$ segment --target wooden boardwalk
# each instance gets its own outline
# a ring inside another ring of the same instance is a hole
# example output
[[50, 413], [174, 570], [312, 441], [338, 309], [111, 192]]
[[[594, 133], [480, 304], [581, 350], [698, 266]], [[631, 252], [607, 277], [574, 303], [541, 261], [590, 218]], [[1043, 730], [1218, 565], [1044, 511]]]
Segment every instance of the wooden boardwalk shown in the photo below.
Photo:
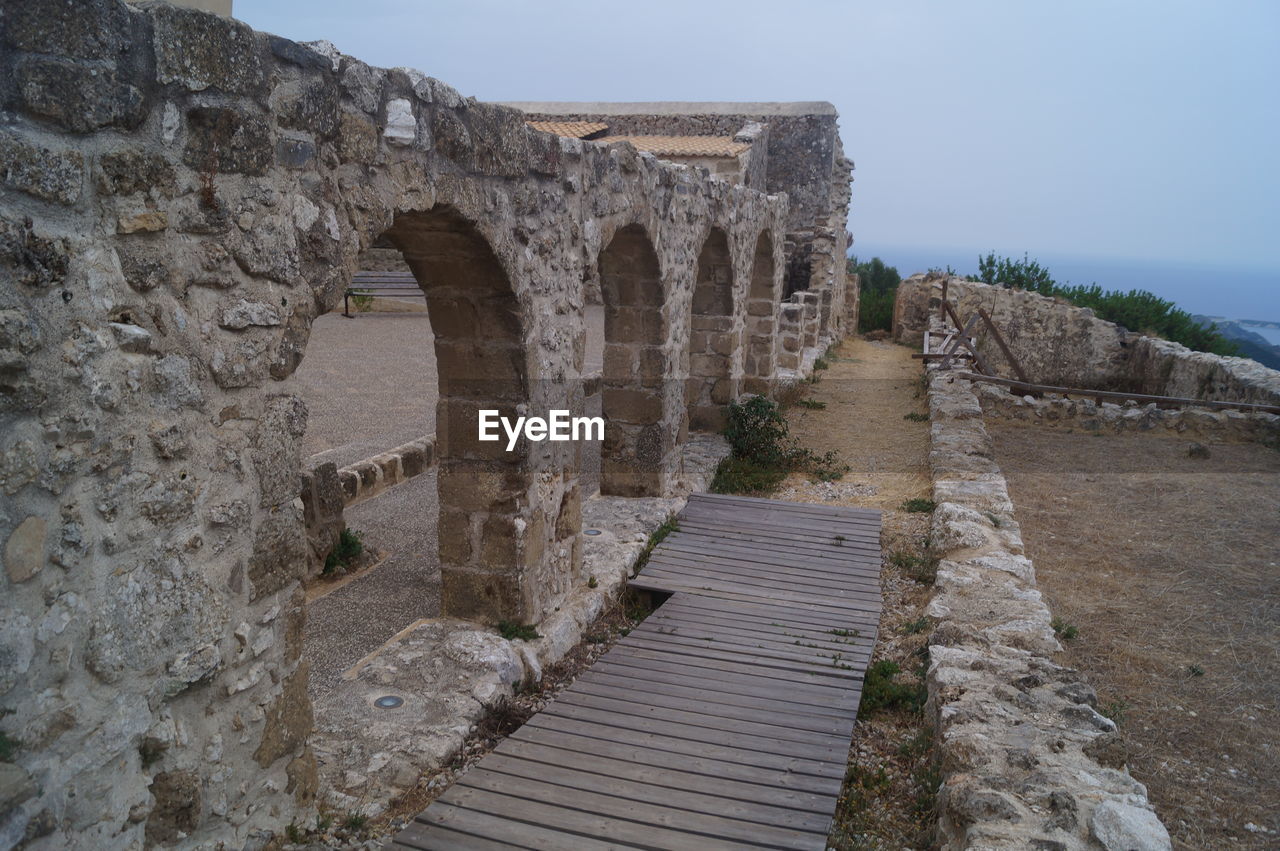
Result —
[[632, 587], [672, 596], [546, 707], [473, 767], [393, 840], [392, 847], [419, 849], [593, 849], [616, 848], [689, 849], [765, 848], [824, 849], [841, 786], [863, 677], [876, 636], [880, 611], [880, 512], [715, 495], [695, 495], [678, 518], [678, 528], [655, 551]]

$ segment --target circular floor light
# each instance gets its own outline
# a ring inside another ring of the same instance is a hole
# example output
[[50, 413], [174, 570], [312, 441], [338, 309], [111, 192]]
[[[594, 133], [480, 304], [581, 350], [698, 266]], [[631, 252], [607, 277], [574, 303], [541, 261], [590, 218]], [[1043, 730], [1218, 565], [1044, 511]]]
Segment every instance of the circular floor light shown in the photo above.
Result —
[[598, 536], [602, 534], [602, 530], [591, 528], [589, 529], [584, 529], [583, 534], [590, 536]]
[[374, 705], [378, 708], [388, 709], [400, 707], [404, 702], [403, 698], [393, 695], [385, 695], [378, 698], [374, 701]]

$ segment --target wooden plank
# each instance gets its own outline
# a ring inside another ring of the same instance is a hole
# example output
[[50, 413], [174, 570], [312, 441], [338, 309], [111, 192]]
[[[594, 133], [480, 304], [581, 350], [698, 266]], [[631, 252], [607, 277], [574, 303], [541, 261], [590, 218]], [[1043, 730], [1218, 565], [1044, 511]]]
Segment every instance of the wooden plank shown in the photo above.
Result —
[[870, 626], [873, 630], [878, 628], [878, 617], [865, 615], [852, 620], [844, 613], [835, 617], [824, 617], [805, 609], [798, 611], [785, 607], [772, 605], [767, 601], [756, 599], [738, 601], [694, 595], [681, 595], [668, 601], [668, 606], [675, 602], [678, 607], [672, 611], [708, 612], [720, 616], [731, 616], [756, 619], [764, 625], [785, 629], [815, 629], [821, 631], [828, 631], [858, 626], [862, 624]]
[[[633, 847], [658, 847], [691, 851], [701, 848], [741, 851], [741, 843], [716, 837], [673, 830], [656, 825], [646, 825], [633, 820], [580, 810], [568, 805], [499, 793], [483, 787], [483, 778], [477, 783], [467, 783], [468, 771], [439, 800], [465, 809], [501, 813], [509, 819], [537, 826], [553, 825], [556, 831], [577, 835], [609, 841], [604, 847], [615, 848], [617, 843]], [[553, 848], [577, 849], [581, 845], [547, 846]]]
[[647, 572], [658, 566], [690, 575], [712, 575], [738, 580], [746, 587], [751, 586], [776, 587], [780, 584], [797, 591], [810, 591], [821, 594], [835, 594], [842, 598], [858, 595], [873, 599], [880, 599], [879, 588], [854, 576], [843, 577], [839, 580], [823, 581], [822, 577], [803, 572], [791, 565], [772, 565], [766, 562], [741, 560], [725, 555], [703, 558], [687, 552], [665, 550], [660, 553], [656, 550], [642, 571]]
[[[556, 830], [544, 826], [517, 821], [489, 813], [454, 805], [446, 801], [438, 800], [416, 818], [414, 826], [420, 835], [431, 836], [436, 825], [450, 832], [443, 835], [465, 834], [470, 837], [519, 848], [527, 848], [531, 845], [544, 848], [581, 848], [587, 851], [606, 851], [618, 846], [585, 835]], [[431, 843], [424, 847], [449, 849], [455, 846]], [[487, 847], [477, 843], [476, 848]]]
[[830, 634], [820, 637], [807, 637], [796, 634], [748, 629], [735, 624], [689, 617], [683, 618], [669, 616], [659, 620], [665, 631], [675, 630], [689, 637], [726, 635], [741, 639], [740, 643], [760, 643], [766, 646], [775, 646], [779, 648], [803, 648], [816, 652], [820, 651], [839, 652], [846, 654], [859, 652], [870, 653], [874, 645], [874, 639], [860, 634], [846, 638]]
[[[531, 740], [527, 737], [509, 737], [498, 745], [495, 752], [549, 765], [570, 766], [575, 770], [625, 779], [680, 790], [692, 791], [735, 801], [748, 801], [783, 810], [802, 813], [823, 813], [829, 806], [830, 794], [819, 794], [776, 785], [789, 774], [784, 771], [757, 771], [758, 782], [744, 781], [725, 775], [735, 768], [734, 762], [715, 761], [714, 773], [687, 771], [688, 763], [677, 768], [671, 765], [656, 765], [648, 761], [656, 752], [631, 750], [630, 759], [600, 755], [591, 751], [592, 745], [603, 746], [610, 743], [544, 730], [534, 730], [544, 741]], [[702, 761], [703, 767], [713, 765], [711, 761]], [[775, 815], [785, 818], [786, 812]]]
[[696, 741], [760, 751], [782, 756], [793, 756], [815, 761], [843, 764], [847, 751], [847, 743], [843, 750], [833, 747], [793, 741], [784, 742], [743, 732], [737, 729], [723, 730], [694, 725], [662, 717], [662, 713], [651, 713], [646, 716], [638, 716], [632, 712], [618, 712], [608, 709], [568, 702], [558, 698], [542, 711], [547, 714], [565, 718], [601, 722], [613, 719], [619, 723], [626, 717], [626, 725], [632, 729]]
[[780, 671], [812, 674], [861, 682], [862, 674], [852, 666], [853, 654], [834, 654], [830, 657], [767, 650], [750, 646], [733, 645], [726, 642], [653, 632], [637, 635], [634, 645], [686, 655], [694, 655], [709, 659], [752, 663], [767, 669], [762, 675]]
[[771, 738], [777, 743], [805, 745], [815, 748], [848, 748], [847, 737], [832, 733], [798, 729], [790, 725], [787, 718], [779, 713], [773, 713], [772, 720], [752, 721], [726, 718], [707, 711], [710, 707], [703, 702], [672, 699], [659, 701], [646, 699], [642, 705], [633, 696], [615, 690], [613, 696], [597, 695], [574, 689], [568, 689], [557, 696], [556, 703], [586, 707], [637, 715], [646, 718], [654, 718], [711, 730], [730, 730], [763, 738]]
[[681, 514], [691, 519], [714, 516], [720, 517], [749, 532], [757, 522], [765, 522], [788, 530], [810, 528], [822, 532], [834, 527], [850, 528], [856, 534], [859, 529], [877, 533], [880, 525], [879, 518], [831, 515], [824, 513], [802, 513], [778, 508], [742, 506], [715, 501], [699, 502]]
[[[506, 849], [519, 849], [521, 846], [506, 842], [460, 833], [438, 824], [426, 825], [411, 821], [394, 838], [389, 847], [393, 849], [412, 849], [416, 851], [449, 851], [454, 848], [460, 851], [502, 851]], [[563, 840], [569, 840], [568, 836], [562, 835]]]
[[748, 509], [752, 507], [801, 512], [814, 511], [839, 517], [872, 519], [878, 523], [883, 513], [878, 509], [872, 509], [842, 506], [829, 506], [816, 503], [793, 502], [761, 497], [708, 493], [698, 493], [690, 496], [688, 505], [695, 508], [708, 503], [734, 504]]
[[677, 531], [681, 533], [708, 537], [757, 542], [764, 546], [781, 547], [790, 542], [792, 551], [798, 552], [813, 552], [844, 556], [869, 550], [873, 553], [878, 544], [879, 530], [872, 530], [852, 536], [826, 532], [807, 534], [797, 529], [786, 535], [752, 527], [744, 528], [739, 525], [702, 517], [681, 517]]
[[817, 559], [827, 562], [835, 561], [834, 567], [843, 573], [856, 572], [855, 566], [864, 566], [871, 569], [864, 571], [868, 575], [880, 568], [880, 555], [878, 542], [838, 534], [812, 538], [797, 537], [792, 546], [784, 546], [782, 540], [765, 532], [741, 532], [736, 535], [730, 530], [711, 523], [694, 520], [685, 523], [670, 534], [690, 536], [695, 544], [730, 546], [740, 549], [756, 549], [774, 556], [786, 556], [795, 561]]
[[690, 848], [741, 848], [743, 843], [759, 844], [768, 847], [794, 849], [825, 848], [825, 833], [819, 836], [809, 831], [792, 830], [666, 806], [657, 806], [631, 798], [564, 786], [537, 779], [521, 778], [519, 782], [512, 782], [510, 777], [482, 767], [475, 767], [463, 774], [454, 788], [461, 796], [470, 791], [480, 791], [503, 796], [509, 809], [517, 801], [520, 805], [539, 804], [574, 810], [590, 817], [605, 816], [610, 818], [609, 828], [598, 835], [630, 842], [652, 841], [659, 837], [669, 842], [684, 843]]
[[754, 750], [662, 735], [637, 730], [629, 726], [614, 726], [539, 713], [513, 734], [512, 738], [541, 741], [550, 735], [572, 737], [577, 740], [571, 744], [580, 751], [614, 756], [614, 747], [636, 755], [624, 757], [631, 761], [717, 776], [734, 776], [745, 781], [831, 796], [839, 793], [845, 771], [832, 771], [832, 766], [825, 762], [797, 758], [793, 755], [777, 755]]
[[[805, 731], [846, 738], [850, 735], [851, 719], [831, 715], [810, 715], [801, 711], [803, 707], [775, 700], [753, 700], [747, 695], [738, 695], [738, 700], [731, 700], [729, 695], [722, 693], [703, 694], [693, 682], [682, 686], [651, 684], [647, 687], [643, 698], [646, 705], [712, 714], [719, 718], [733, 719], [756, 723], [777, 724], [779, 718], [786, 717], [786, 723], [797, 731]], [[624, 679], [614, 678], [579, 679], [572, 687], [575, 692], [613, 699], [636, 701], [633, 685]]]
[[[763, 790], [741, 784], [716, 783], [705, 776], [692, 778], [700, 784], [691, 788], [691, 784], [669, 785], [676, 780], [669, 772], [651, 772], [648, 781], [625, 775], [635, 765], [604, 760], [591, 761], [578, 754], [516, 742], [510, 746], [500, 747], [485, 762], [484, 771], [513, 777], [515, 785], [522, 785], [521, 780], [542, 781], [564, 787], [709, 815], [722, 816], [733, 820], [804, 832], [821, 832], [825, 838], [828, 817], [812, 811], [772, 805], [758, 800]], [[713, 786], [733, 794], [715, 795], [707, 791]], [[589, 763], [596, 771], [585, 769]]]
[[[844, 607], [830, 607], [804, 599], [788, 599], [782, 600], [787, 605], [779, 607], [793, 614], [810, 613], [823, 618], [832, 625], [863, 624], [878, 623], [879, 607], [863, 609]], [[716, 597], [735, 602], [757, 603], [762, 601], [759, 595], [738, 593], [734, 591], [712, 588], [695, 582], [664, 580], [648, 581], [643, 574], [629, 581], [629, 586], [642, 590], [656, 591], [662, 593], [688, 592], [695, 595]]]
[[[973, 327], [975, 326], [979, 318], [976, 314], [973, 314], [965, 324], [953, 343], [946, 351], [947, 357], [944, 357], [940, 365], [940, 369], [948, 369], [953, 356], [959, 345], [963, 345], [970, 339]], [[977, 351], [969, 346], [971, 352]]]
[[853, 724], [847, 709], [835, 709], [819, 704], [809, 703], [797, 698], [787, 699], [785, 690], [772, 690], [766, 693], [751, 688], [724, 686], [713, 680], [694, 680], [687, 676], [673, 675], [633, 668], [604, 666], [599, 669], [594, 668], [580, 675], [577, 681], [611, 686], [616, 689], [635, 689], [641, 682], [646, 693], [653, 692], [701, 700], [705, 703], [764, 709], [795, 715], [797, 725], [824, 722], [828, 729], [837, 730]]
[[754, 600], [772, 598], [786, 603], [812, 605], [818, 610], [834, 614], [857, 611], [878, 613], [881, 609], [881, 602], [867, 599], [834, 599], [828, 596], [781, 589], [775, 589], [767, 595], [754, 590], [745, 590], [735, 581], [695, 576], [682, 577], [678, 575], [666, 574], [643, 574], [630, 582], [640, 588], [645, 582], [660, 583], [663, 587], [656, 590], [685, 591], [696, 593], [721, 593], [732, 599], [750, 598]]
[[837, 520], [827, 520], [822, 518], [781, 516], [777, 514], [764, 514], [745, 520], [731, 507], [707, 506], [689, 514], [690, 519], [716, 520], [733, 524], [747, 531], [758, 529], [782, 535], [797, 534], [815, 537], [842, 535], [851, 540], [856, 540], [872, 530], [863, 523], [850, 523]]
[[790, 693], [796, 700], [812, 706], [823, 706], [835, 711], [848, 712], [852, 702], [853, 691], [838, 683], [818, 687], [790, 682], [780, 682], [716, 666], [714, 661], [657, 654], [658, 658], [640, 655], [649, 651], [621, 654], [610, 660], [608, 669], [618, 668], [621, 674], [633, 674], [636, 670], [649, 671], [705, 681], [724, 692], [734, 688], [759, 689], [761, 693], [776, 696]]

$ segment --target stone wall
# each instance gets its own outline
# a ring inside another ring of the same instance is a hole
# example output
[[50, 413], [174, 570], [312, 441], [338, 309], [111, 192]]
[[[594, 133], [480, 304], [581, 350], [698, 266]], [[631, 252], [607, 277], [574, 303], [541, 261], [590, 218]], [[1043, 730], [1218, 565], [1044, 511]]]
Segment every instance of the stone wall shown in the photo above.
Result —
[[[952, 278], [948, 278], [948, 296], [962, 322], [982, 307], [987, 310], [1033, 383], [1084, 389], [1112, 389], [1135, 393], [1207, 400], [1280, 405], [1280, 373], [1249, 359], [1195, 352], [1179, 344], [1134, 333], [1118, 325], [1095, 317], [1093, 311], [1038, 294]], [[920, 347], [927, 323], [940, 312], [941, 276], [915, 275], [901, 283], [895, 304], [893, 331], [895, 341]], [[979, 324], [979, 350], [997, 372], [1004, 377], [1016, 377], [992, 337]]]
[[973, 390], [981, 404], [985, 415], [1053, 428], [1077, 428], [1090, 431], [1106, 431], [1111, 433], [1156, 431], [1215, 441], [1237, 441], [1280, 442], [1280, 416], [1268, 413], [1233, 410], [1216, 410], [1205, 407], [1160, 408], [1155, 403], [1141, 404], [1133, 400], [1120, 404], [1104, 401], [1100, 404], [1092, 399], [1049, 394], [1042, 397], [1020, 396], [998, 385], [977, 382]]
[[[3, 772], [6, 809], [0, 816], [0, 845], [93, 849], [155, 844], [258, 846], [310, 808], [317, 786], [301, 639], [308, 546], [304, 505], [299, 450], [308, 415], [293, 381], [314, 317], [339, 305], [362, 252], [384, 239], [399, 251], [426, 291], [442, 382], [436, 428], [441, 510], [443, 599], [447, 615], [538, 622], [582, 583], [580, 457], [573, 444], [537, 443], [508, 454], [476, 439], [476, 409], [582, 412], [585, 292], [595, 278], [606, 302], [605, 492], [666, 496], [677, 481], [689, 414], [685, 396], [697, 261], [714, 228], [723, 232], [732, 273], [731, 339], [744, 338], [749, 275], [765, 234], [779, 300], [788, 199], [725, 184], [634, 151], [535, 133], [514, 110], [476, 102], [413, 70], [374, 68], [320, 43], [310, 46], [255, 32], [241, 23], [161, 3], [130, 6], [116, 0], [3, 0], [0, 171], [0, 532], [5, 554], [0, 622], [0, 730], [19, 745]], [[730, 377], [743, 373], [744, 345], [734, 344]], [[775, 379], [773, 362], [754, 359], [762, 381]]]
[[1097, 712], [1097, 696], [1076, 671], [1057, 664], [1052, 656], [1061, 649], [1051, 625], [1051, 615], [1036, 588], [1034, 566], [1026, 556], [1014, 510], [971, 384], [931, 367], [928, 393], [931, 422], [931, 465], [934, 483], [933, 545], [940, 556], [935, 595], [926, 611], [936, 622], [929, 644], [927, 712], [935, 726], [942, 782], [938, 795], [938, 845], [945, 849], [1105, 848], [1111, 851], [1170, 848], [1169, 836], [1147, 801], [1145, 788], [1126, 772], [1114, 722]]
[[[1035, 293], [970, 282], [955, 276], [948, 279], [948, 297], [962, 322], [982, 308], [988, 312], [1033, 383], [1097, 389], [1114, 386], [1124, 371], [1131, 336], [1121, 327], [1097, 318], [1092, 311]], [[893, 333], [894, 341], [917, 347], [922, 345], [924, 330], [940, 310], [941, 278], [915, 274], [900, 284], [894, 310]], [[980, 352], [1000, 375], [1016, 378], [997, 345], [980, 320], [977, 327]]]
[[612, 103], [519, 102], [507, 104], [525, 111], [531, 120], [591, 121], [607, 123], [611, 134], [736, 136], [757, 123], [765, 128], [754, 147], [765, 145], [767, 158], [746, 164], [746, 185], [788, 197], [789, 208], [785, 238], [786, 265], [783, 296], [802, 290], [826, 292], [831, 306], [824, 310], [821, 335], [839, 336], [843, 329], [845, 258], [850, 243], [846, 231], [853, 163], [845, 157], [838, 130], [838, 116], [831, 103]]

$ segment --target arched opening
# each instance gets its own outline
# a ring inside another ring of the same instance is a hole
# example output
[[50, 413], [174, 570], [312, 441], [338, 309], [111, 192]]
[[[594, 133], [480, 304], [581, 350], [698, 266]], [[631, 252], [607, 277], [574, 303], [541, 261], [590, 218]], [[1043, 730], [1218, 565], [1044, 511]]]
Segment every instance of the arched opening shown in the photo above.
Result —
[[753, 256], [747, 303], [747, 331], [748, 341], [744, 360], [745, 386], [748, 392], [762, 394], [769, 393], [769, 381], [775, 370], [776, 321], [779, 301], [776, 281], [772, 234], [765, 229], [758, 237]]
[[450, 206], [439, 207], [402, 214], [360, 255], [355, 290], [372, 275], [401, 282], [400, 298], [362, 296], [347, 316], [337, 310], [317, 320], [298, 375], [311, 414], [306, 436], [305, 516], [314, 559], [344, 551], [335, 545], [340, 528], [361, 534], [364, 551], [353, 565], [334, 562], [333, 574], [312, 567], [305, 641], [312, 672], [312, 694], [318, 699], [336, 686], [342, 673], [418, 619], [447, 616], [483, 621], [537, 621], [547, 607], [542, 589], [529, 589], [527, 567], [543, 550], [527, 543], [542, 530], [528, 521], [528, 468], [522, 442], [509, 454], [504, 441], [478, 441], [478, 412], [493, 408], [510, 417], [528, 395], [520, 306], [503, 267], [477, 228]]
[[662, 495], [665, 484], [665, 464], [674, 442], [673, 430], [666, 427], [664, 397], [666, 321], [663, 311], [663, 292], [658, 257], [644, 228], [635, 224], [620, 229], [598, 257], [604, 315], [604, 345], [601, 389], [605, 436], [602, 448], [600, 487], [601, 494], [633, 497]]
[[524, 552], [520, 514], [529, 485], [524, 441], [508, 453], [505, 442], [479, 440], [480, 410], [494, 410], [513, 420], [528, 391], [520, 306], [506, 274], [489, 245], [474, 225], [449, 206], [398, 215], [385, 236], [398, 248], [425, 293], [432, 326], [439, 385], [436, 413], [436, 448], [440, 529], [448, 532], [439, 536], [442, 615], [486, 621], [537, 619], [540, 613], [520, 583]]
[[733, 360], [741, 338], [734, 330], [733, 270], [727, 234], [719, 228], [713, 228], [699, 253], [691, 308], [689, 346], [689, 377], [685, 387], [690, 429], [702, 431], [721, 431], [725, 422], [725, 407], [737, 394], [737, 383], [733, 376]]

